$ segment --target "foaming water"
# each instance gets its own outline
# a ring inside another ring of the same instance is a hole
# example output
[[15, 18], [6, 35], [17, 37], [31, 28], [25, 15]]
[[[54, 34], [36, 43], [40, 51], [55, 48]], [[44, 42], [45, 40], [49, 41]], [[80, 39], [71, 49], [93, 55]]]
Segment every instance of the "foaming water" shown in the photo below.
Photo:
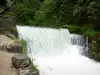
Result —
[[32, 61], [38, 66], [40, 73], [40, 75], [100, 75], [100, 64], [82, 55], [81, 54], [82, 50], [84, 50], [85, 42], [84, 38], [81, 36], [73, 34], [70, 34], [68, 30], [66, 29], [62, 29], [58, 30], [58, 29], [47, 28], [43, 28], [29, 27], [17, 26], [18, 31], [19, 35], [19, 38], [22, 38], [26, 40], [28, 44], [28, 55], [31, 59], [35, 59]]
[[66, 51], [61, 54], [57, 56], [43, 57], [42, 59], [42, 57], [37, 59], [36, 62], [40, 63], [38, 65], [40, 70], [40, 74], [43, 75], [100, 75], [100, 64], [95, 62], [95, 61], [92, 60], [84, 56], [78, 54], [77, 49], [77, 48], [78, 47], [74, 46], [70, 49], [77, 51], [75, 52], [68, 52]]

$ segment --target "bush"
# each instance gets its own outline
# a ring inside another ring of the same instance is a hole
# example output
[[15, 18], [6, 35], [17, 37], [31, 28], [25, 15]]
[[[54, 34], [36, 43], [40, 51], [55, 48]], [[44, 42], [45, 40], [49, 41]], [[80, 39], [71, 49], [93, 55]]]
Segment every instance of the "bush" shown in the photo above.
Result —
[[97, 32], [96, 30], [92, 29], [85, 29], [83, 32], [84, 35], [87, 36], [91, 37], [96, 36]]
[[82, 32], [80, 27], [75, 25], [64, 25], [60, 28], [67, 28], [68, 29], [70, 33], [76, 33], [81, 34]]

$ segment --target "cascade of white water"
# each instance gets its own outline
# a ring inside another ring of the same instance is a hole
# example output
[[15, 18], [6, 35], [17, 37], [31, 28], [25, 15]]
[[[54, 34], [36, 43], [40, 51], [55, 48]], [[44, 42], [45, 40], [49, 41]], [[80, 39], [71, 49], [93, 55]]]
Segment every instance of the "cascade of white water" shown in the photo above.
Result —
[[74, 45], [81, 46], [77, 48], [81, 48], [80, 51], [80, 53], [84, 54], [85, 53], [88, 51], [88, 37], [86, 37], [86, 40], [83, 35], [73, 34], [70, 35], [72, 45]]
[[28, 44], [28, 54], [30, 58], [35, 59], [35, 61], [32, 61], [38, 66], [40, 73], [40, 75], [100, 75], [100, 64], [86, 57], [81, 55], [80, 52], [81, 51], [83, 50], [85, 45], [85, 41], [83, 37], [83, 36], [76, 35], [74, 34], [70, 34], [68, 30], [66, 29], [60, 29], [44, 28], [32, 27], [24, 26], [26, 27], [21, 26], [17, 26], [17, 29], [19, 34], [19, 38], [22, 38], [26, 40]]
[[[53, 52], [55, 56], [56, 53], [58, 53], [62, 52], [63, 48], [68, 47], [71, 43], [70, 38], [70, 34], [67, 29], [63, 29], [57, 30], [59, 29], [46, 28], [42, 28], [32, 27], [34, 28], [30, 27], [24, 27], [20, 28], [22, 27], [17, 27], [18, 29], [18, 31], [20, 35], [19, 36], [24, 38], [25, 40], [29, 41], [28, 44], [28, 46], [31, 46], [27, 48], [30, 48], [30, 52], [32, 49], [32, 52], [34, 56], [38, 56], [38, 57], [42, 55], [43, 57], [46, 53], [46, 55], [53, 54]], [[57, 51], [56, 50], [57, 48]]]
[[70, 35], [71, 37], [71, 41], [73, 45], [85, 46], [85, 40], [83, 35], [72, 34]]

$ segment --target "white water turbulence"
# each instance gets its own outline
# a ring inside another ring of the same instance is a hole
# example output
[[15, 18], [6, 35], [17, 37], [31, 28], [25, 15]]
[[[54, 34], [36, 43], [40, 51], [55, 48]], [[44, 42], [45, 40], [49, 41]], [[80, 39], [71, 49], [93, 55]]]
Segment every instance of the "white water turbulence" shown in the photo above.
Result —
[[100, 64], [88, 58], [81, 54], [84, 49], [86, 42], [85, 44], [85, 39], [81, 36], [73, 34], [70, 34], [68, 30], [66, 29], [60, 29], [44, 28], [35, 27], [21, 26], [17, 26], [18, 32], [19, 34], [19, 38], [22, 38], [26, 40], [28, 44], [28, 55], [31, 59], [35, 59], [32, 61], [37, 65], [40, 72], [40, 75], [100, 75]]

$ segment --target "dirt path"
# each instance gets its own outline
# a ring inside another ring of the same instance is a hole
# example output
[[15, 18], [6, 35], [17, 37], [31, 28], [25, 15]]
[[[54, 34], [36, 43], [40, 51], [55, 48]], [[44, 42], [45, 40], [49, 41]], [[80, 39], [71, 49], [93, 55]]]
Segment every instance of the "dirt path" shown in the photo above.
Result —
[[11, 53], [0, 51], [0, 75], [13, 75], [15, 73], [13, 69], [12, 70], [11, 59], [14, 54], [12, 53]]
[[0, 46], [4, 45], [5, 44], [9, 45], [9, 44], [13, 43], [13, 40], [9, 38], [4, 35], [0, 35]]
[[[12, 62], [11, 64], [12, 55], [13, 57], [14, 53], [5, 52], [1, 50], [0, 51], [0, 75], [14, 75], [15, 71], [14, 73], [14, 70], [12, 70], [12, 64], [11, 66]], [[0, 35], [0, 46], [2, 46], [4, 44], [9, 44], [13, 42], [12, 40], [4, 35]]]

